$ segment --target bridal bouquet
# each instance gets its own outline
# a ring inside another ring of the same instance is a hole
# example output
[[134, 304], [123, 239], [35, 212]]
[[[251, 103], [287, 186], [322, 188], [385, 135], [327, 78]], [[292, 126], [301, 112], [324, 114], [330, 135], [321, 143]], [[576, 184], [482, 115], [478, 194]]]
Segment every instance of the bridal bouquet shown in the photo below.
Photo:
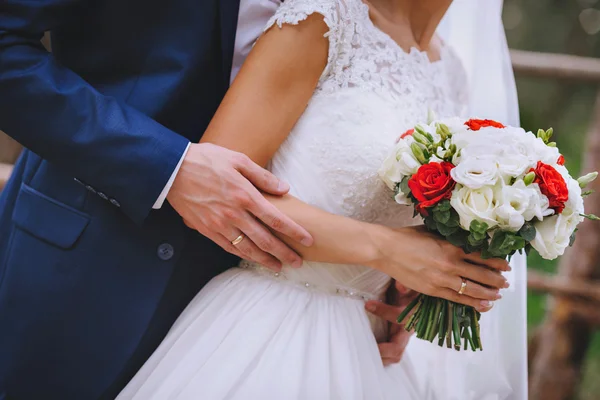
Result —
[[[414, 206], [415, 216], [420, 214], [428, 230], [436, 232], [467, 252], [481, 252], [483, 258], [508, 258], [517, 252], [528, 251], [533, 247], [544, 259], [553, 259], [563, 254], [566, 248], [573, 243], [577, 226], [584, 218], [597, 219], [594, 215], [584, 215], [583, 188], [597, 177], [596, 172], [577, 179], [572, 178], [564, 165], [565, 161], [554, 142], [550, 142], [552, 130], [539, 130], [536, 134], [488, 120], [454, 118], [418, 125], [403, 134], [380, 170], [380, 176], [394, 192], [396, 203]], [[479, 325], [480, 313], [471, 307], [421, 294], [397, 319], [401, 322], [412, 312], [405, 324], [407, 330], [415, 330], [417, 337], [433, 342], [437, 336], [439, 345], [460, 349], [462, 343], [473, 350], [482, 349]]]

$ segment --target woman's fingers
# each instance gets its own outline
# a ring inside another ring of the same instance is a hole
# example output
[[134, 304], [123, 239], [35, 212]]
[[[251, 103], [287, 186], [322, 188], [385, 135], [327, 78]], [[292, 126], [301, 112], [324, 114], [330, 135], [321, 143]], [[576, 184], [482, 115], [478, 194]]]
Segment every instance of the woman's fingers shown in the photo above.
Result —
[[[481, 285], [476, 282], [466, 279], [464, 281], [466, 285], [462, 293], [462, 294], [476, 299], [483, 300], [495, 301], [501, 299], [502, 297], [497, 289], [492, 289]], [[463, 282], [463, 278], [459, 277], [454, 277], [448, 282], [451, 282], [448, 288], [454, 290], [458, 293], [462, 286]]]
[[505, 277], [480, 265], [475, 265], [467, 262], [463, 262], [456, 266], [456, 275], [489, 287], [500, 289], [507, 288], [509, 285]]
[[486, 266], [486, 267], [501, 271], [510, 271], [511, 269], [507, 260], [498, 258], [494, 258], [484, 259], [481, 257], [481, 253], [470, 253], [465, 255], [464, 259], [475, 264]]
[[493, 306], [493, 302], [488, 300], [483, 300], [471, 297], [465, 294], [459, 295], [458, 292], [453, 289], [444, 288], [440, 288], [435, 296], [458, 303], [473, 307], [480, 312], [486, 312], [490, 310]]

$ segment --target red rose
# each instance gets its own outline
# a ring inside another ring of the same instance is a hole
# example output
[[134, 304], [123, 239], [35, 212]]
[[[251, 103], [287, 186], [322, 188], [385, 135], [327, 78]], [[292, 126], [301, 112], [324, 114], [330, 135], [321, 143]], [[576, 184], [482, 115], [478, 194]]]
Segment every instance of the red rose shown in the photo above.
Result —
[[412, 129], [409, 129], [400, 136], [401, 139], [403, 139], [408, 136], [412, 136], [414, 132], [414, 128], [410, 128]]
[[431, 208], [444, 199], [449, 199], [455, 186], [455, 181], [450, 177], [450, 172], [454, 167], [453, 163], [445, 162], [438, 163], [434, 162], [421, 166], [408, 182], [408, 185], [413, 195], [418, 202], [416, 210], [426, 217], [428, 214], [427, 208]]
[[496, 121], [487, 119], [471, 119], [464, 123], [467, 126], [473, 131], [477, 131], [481, 128], [486, 127], [505, 128], [506, 127], [502, 124]]
[[540, 160], [537, 164], [536, 168], [531, 170], [535, 172], [536, 177], [534, 183], [538, 184], [542, 193], [549, 199], [549, 207], [555, 210], [558, 215], [564, 210], [566, 201], [568, 200], [568, 189], [565, 181], [561, 174], [556, 169], [549, 165], [542, 163]]
[[565, 164], [565, 159], [563, 155], [560, 155], [557, 161], [557, 164], [562, 166], [563, 165]]
[[401, 139], [407, 138], [405, 137], [409, 136], [412, 136], [414, 132], [414, 129], [411, 128], [402, 134], [396, 141], [397, 144]]

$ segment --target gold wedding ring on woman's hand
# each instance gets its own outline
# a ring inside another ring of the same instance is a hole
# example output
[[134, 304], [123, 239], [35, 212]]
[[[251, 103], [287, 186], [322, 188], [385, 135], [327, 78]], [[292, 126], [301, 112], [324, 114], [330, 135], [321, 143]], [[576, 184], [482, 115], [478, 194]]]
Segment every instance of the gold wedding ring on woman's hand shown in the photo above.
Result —
[[464, 278], [462, 278], [461, 286], [458, 292], [459, 295], [463, 295], [466, 289], [467, 285], [467, 280]]
[[242, 242], [245, 237], [245, 235], [244, 234], [240, 234], [237, 238], [232, 241], [231, 242], [232, 245], [237, 245]]

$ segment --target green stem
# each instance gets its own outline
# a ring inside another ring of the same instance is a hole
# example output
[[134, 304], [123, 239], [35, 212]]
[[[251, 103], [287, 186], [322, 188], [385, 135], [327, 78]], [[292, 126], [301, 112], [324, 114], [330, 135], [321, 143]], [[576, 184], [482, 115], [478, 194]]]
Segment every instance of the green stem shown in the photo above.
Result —
[[454, 310], [452, 317], [452, 319], [453, 329], [452, 329], [454, 336], [454, 347], [456, 351], [460, 350], [461, 341], [460, 334], [460, 328], [459, 328], [457, 312], [459, 310]]
[[447, 348], [451, 348], [452, 346], [452, 321], [454, 312], [453, 307], [453, 303], [449, 301], [448, 304], [447, 311], [446, 340], [446, 344]]
[[413, 328], [415, 323], [416, 323], [418, 316], [421, 310], [422, 302], [420, 299], [415, 308], [416, 308], [410, 317], [405, 325], [405, 330], [410, 332]]
[[421, 339], [423, 338], [423, 329], [427, 326], [425, 326], [427, 319], [430, 300], [430, 296], [426, 296], [422, 307], [422, 312], [417, 323], [415, 331], [418, 338]]
[[419, 296], [414, 299], [408, 305], [402, 312], [398, 317], [397, 320], [398, 323], [402, 323], [402, 322], [410, 312], [417, 304], [419, 301], [420, 296]]
[[471, 322], [472, 340], [474, 344], [474, 350], [483, 350], [480, 335], [480, 326], [478, 320], [478, 312], [474, 309], [470, 307], [470, 311], [469, 315]]
[[433, 322], [431, 330], [429, 333], [428, 338], [428, 339], [432, 343], [435, 338], [438, 332], [441, 315], [441, 308], [443, 303], [443, 299], [436, 299], [436, 304], [433, 316]]
[[432, 298], [431, 304], [430, 305], [429, 314], [427, 317], [427, 321], [424, 338], [425, 340], [429, 340], [430, 335], [433, 329], [434, 321], [436, 317], [436, 311], [438, 302], [438, 298]]
[[449, 303], [445, 300], [442, 300], [441, 312], [438, 333], [438, 344], [440, 347], [443, 346], [444, 340], [446, 334], [447, 312], [447, 303]]

